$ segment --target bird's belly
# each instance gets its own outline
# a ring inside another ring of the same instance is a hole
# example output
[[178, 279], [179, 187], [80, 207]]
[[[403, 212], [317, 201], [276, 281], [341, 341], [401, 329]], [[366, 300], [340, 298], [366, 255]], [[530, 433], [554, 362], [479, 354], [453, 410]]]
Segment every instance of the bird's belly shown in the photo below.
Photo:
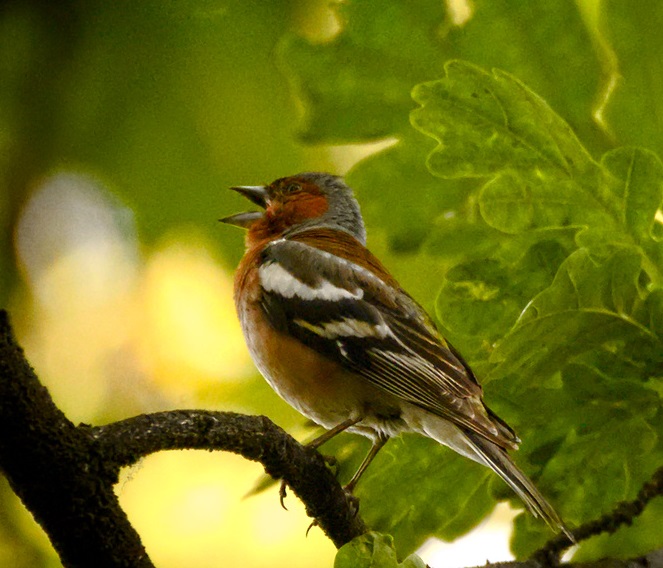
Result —
[[371, 437], [381, 434], [393, 436], [407, 428], [401, 417], [401, 402], [393, 396], [378, 389], [366, 379], [344, 368], [338, 363], [321, 355], [301, 342], [272, 328], [265, 318], [259, 305], [250, 303], [239, 307], [240, 319], [249, 350], [258, 369], [275, 391], [287, 402], [305, 416], [326, 428], [331, 428], [350, 418], [362, 418], [362, 422], [349, 430]]

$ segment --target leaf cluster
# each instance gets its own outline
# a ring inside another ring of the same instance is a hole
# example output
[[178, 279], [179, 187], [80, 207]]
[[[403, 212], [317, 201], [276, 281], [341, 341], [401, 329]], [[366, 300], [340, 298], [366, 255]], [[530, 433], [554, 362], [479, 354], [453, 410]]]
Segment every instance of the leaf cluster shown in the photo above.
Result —
[[[360, 162], [347, 177], [358, 194], [375, 244], [406, 288], [435, 313], [439, 326], [468, 359], [484, 384], [488, 403], [517, 430], [524, 442], [516, 458], [572, 526], [596, 517], [620, 500], [631, 498], [662, 461], [661, 420], [663, 309], [663, 166], [658, 156], [663, 144], [661, 113], [660, 35], [654, 30], [663, 20], [662, 8], [633, 1], [607, 0], [584, 14], [573, 0], [531, 3], [477, 0], [470, 18], [462, 23], [438, 2], [422, 2], [415, 11], [404, 1], [349, 2], [337, 8], [343, 29], [333, 39], [320, 45], [292, 37], [282, 45], [281, 56], [307, 111], [300, 127], [304, 140], [328, 143], [396, 139], [392, 146]], [[363, 513], [373, 527], [393, 534], [400, 553], [409, 553], [429, 535], [452, 539], [478, 523], [500, 498], [516, 499], [484, 469], [421, 440], [408, 438], [388, 445], [360, 489]], [[550, 536], [542, 523], [525, 514], [517, 518], [513, 549], [525, 557]], [[608, 542], [623, 555], [643, 553], [661, 522], [621, 531]], [[606, 552], [606, 538], [582, 544], [578, 558], [594, 558]]]

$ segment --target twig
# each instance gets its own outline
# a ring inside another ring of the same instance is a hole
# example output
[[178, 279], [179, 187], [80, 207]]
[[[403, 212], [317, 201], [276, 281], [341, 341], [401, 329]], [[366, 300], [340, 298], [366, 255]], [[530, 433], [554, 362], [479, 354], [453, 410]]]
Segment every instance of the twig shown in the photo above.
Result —
[[[650, 480], [642, 486], [635, 499], [631, 501], [623, 501], [617, 504], [613, 510], [595, 520], [590, 521], [571, 531], [577, 543], [602, 533], [613, 533], [624, 525], [630, 525], [638, 517], [653, 498], [663, 494], [663, 466], [655, 472]], [[549, 541], [540, 549], [533, 554], [531, 559], [546, 566], [558, 566], [561, 554], [571, 545], [565, 535], [559, 535]]]

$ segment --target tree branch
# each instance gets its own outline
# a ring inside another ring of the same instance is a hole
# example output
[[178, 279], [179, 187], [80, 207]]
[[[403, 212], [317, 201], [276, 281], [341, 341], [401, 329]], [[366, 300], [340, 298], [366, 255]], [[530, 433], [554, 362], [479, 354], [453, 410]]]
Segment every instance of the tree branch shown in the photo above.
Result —
[[249, 416], [226, 412], [211, 412], [195, 410], [178, 410], [139, 416], [89, 430], [96, 443], [96, 449], [106, 462], [117, 468], [133, 464], [146, 455], [159, 451], [177, 449], [198, 449], [230, 451], [262, 464], [269, 475], [276, 479], [283, 479], [305, 505], [307, 513], [338, 547], [369, 530], [356, 512], [353, 501], [343, 490], [319, 453], [302, 445], [264, 416]]
[[[596, 535], [606, 532], [612, 534], [624, 525], [630, 525], [642, 512], [652, 499], [663, 494], [663, 466], [655, 472], [650, 480], [642, 486], [635, 499], [631, 501], [623, 501], [617, 504], [613, 510], [595, 520], [590, 521], [571, 531], [574, 537], [578, 543]], [[544, 565], [554, 566], [558, 565], [561, 554], [571, 546], [565, 535], [559, 535], [552, 539], [543, 547], [532, 555], [532, 560]]]
[[[609, 558], [602, 559], [594, 562], [568, 563], [560, 564], [565, 568], [663, 568], [663, 549], [659, 549], [639, 557], [627, 559]], [[541, 568], [546, 565], [541, 563], [539, 560], [533, 558], [525, 561], [516, 561], [491, 563], [475, 568]]]
[[367, 530], [352, 501], [338, 483], [320, 454], [303, 446], [265, 417], [246, 416], [232, 413], [180, 410], [140, 416], [100, 427], [85, 425], [75, 426], [54, 404], [47, 389], [41, 385], [13, 336], [6, 311], [0, 310], [0, 469], [7, 477], [11, 486], [49, 536], [64, 565], [71, 567], [87, 566], [148, 568], [153, 566], [140, 540], [120, 506], [113, 489], [121, 469], [154, 452], [170, 449], [198, 449], [231, 451], [263, 464], [268, 474], [285, 481], [305, 504], [307, 512], [337, 546], [341, 546]]
[[117, 479], [117, 470], [109, 467], [94, 451], [94, 441], [87, 429], [76, 428], [54, 404], [46, 388], [41, 385], [13, 337], [6, 312], [0, 309], [0, 467], [13, 489], [49, 536], [64, 565], [71, 567], [153, 567], [138, 535], [129, 522], [113, 491], [113, 486]]

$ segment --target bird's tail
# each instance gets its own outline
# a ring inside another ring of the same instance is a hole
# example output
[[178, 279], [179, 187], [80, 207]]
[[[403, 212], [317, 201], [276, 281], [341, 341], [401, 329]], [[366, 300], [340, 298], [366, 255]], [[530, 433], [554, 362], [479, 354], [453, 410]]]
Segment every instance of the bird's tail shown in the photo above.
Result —
[[477, 457], [477, 460], [489, 467], [498, 474], [514, 491], [522, 500], [534, 516], [539, 516], [556, 532], [563, 532], [573, 543], [575, 540], [564, 524], [561, 518], [552, 506], [538, 490], [533, 483], [516, 465], [504, 449], [476, 433], [469, 431], [462, 431]]

